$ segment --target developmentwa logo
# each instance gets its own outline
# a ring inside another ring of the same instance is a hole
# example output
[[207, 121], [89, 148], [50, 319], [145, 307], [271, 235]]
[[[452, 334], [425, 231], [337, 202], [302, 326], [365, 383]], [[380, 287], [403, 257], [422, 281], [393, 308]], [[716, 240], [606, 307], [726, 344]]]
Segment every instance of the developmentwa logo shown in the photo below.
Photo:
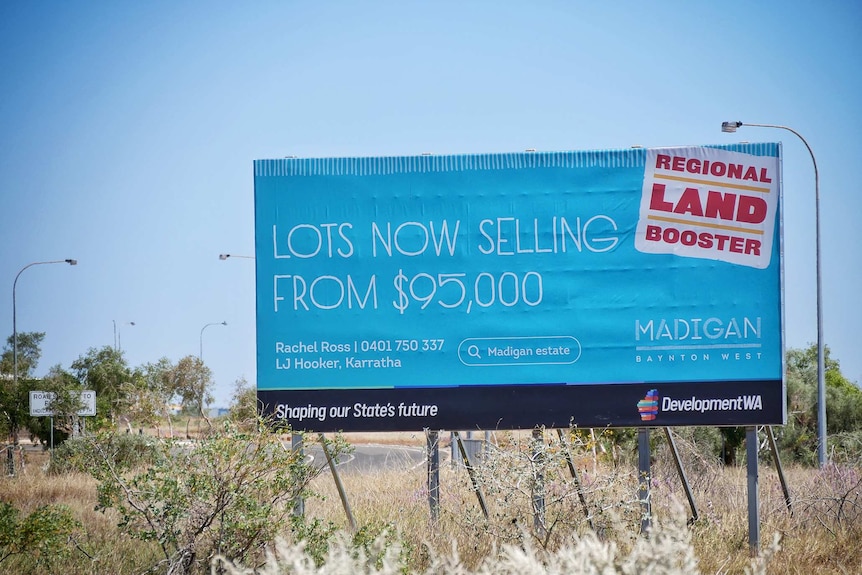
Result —
[[658, 412], [658, 408], [659, 398], [657, 389], [652, 389], [647, 392], [645, 397], [637, 403], [638, 410], [642, 421], [651, 421], [655, 420]]

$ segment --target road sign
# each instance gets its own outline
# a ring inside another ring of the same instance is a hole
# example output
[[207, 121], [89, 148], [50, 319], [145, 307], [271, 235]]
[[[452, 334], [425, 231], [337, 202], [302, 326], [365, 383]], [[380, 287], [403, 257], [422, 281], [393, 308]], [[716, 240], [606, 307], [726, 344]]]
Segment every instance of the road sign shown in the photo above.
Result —
[[[29, 397], [30, 415], [35, 417], [42, 416], [53, 416], [54, 412], [49, 408], [56, 395], [54, 392], [50, 392], [33, 390], [29, 392]], [[96, 391], [88, 390], [79, 391], [80, 397], [80, 401], [83, 406], [76, 414], [80, 416], [96, 416]], [[73, 396], [77, 392], [71, 392]]]

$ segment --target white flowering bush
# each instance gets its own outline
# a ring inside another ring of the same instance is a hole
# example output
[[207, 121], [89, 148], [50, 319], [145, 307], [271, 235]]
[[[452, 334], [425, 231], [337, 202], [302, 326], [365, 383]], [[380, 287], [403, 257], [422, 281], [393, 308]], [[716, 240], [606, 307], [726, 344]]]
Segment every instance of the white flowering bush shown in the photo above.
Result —
[[[418, 571], [410, 571], [404, 563], [400, 546], [384, 533], [369, 548], [355, 546], [353, 538], [342, 532], [332, 539], [323, 563], [319, 564], [307, 551], [304, 543], [279, 540], [274, 549], [268, 554], [264, 565], [254, 569], [235, 564], [218, 557], [212, 562], [212, 572], [233, 575], [401, 575], [409, 574], [424, 575], [694, 575], [700, 574], [688, 528], [682, 520], [665, 524], [656, 524], [647, 537], [641, 537], [626, 554], [613, 542], [601, 540], [590, 532], [553, 552], [532, 545], [530, 537], [523, 538], [521, 545], [505, 544], [474, 569], [464, 566], [455, 547], [447, 554], [439, 554], [428, 548], [427, 567]], [[757, 559], [753, 559], [745, 572], [753, 575], [765, 575], [767, 559], [779, 548], [776, 541]]]

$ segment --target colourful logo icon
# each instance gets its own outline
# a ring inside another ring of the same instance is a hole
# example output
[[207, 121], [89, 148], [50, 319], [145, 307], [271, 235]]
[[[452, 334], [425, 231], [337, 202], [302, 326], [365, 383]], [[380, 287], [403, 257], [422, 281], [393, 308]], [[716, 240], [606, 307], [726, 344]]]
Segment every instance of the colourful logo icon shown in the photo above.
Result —
[[640, 415], [642, 421], [651, 421], [655, 420], [658, 412], [658, 401], [659, 399], [657, 389], [653, 389], [648, 391], [645, 397], [641, 400], [637, 404]]

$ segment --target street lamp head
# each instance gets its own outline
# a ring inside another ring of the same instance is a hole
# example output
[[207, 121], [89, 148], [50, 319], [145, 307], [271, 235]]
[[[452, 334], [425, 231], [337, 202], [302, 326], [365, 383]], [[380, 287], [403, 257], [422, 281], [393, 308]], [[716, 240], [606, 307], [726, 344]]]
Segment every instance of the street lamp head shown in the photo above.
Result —
[[69, 264], [74, 266], [75, 265], [78, 263], [76, 259], [65, 259], [64, 261]]
[[132, 326], [134, 326], [137, 324], [133, 321], [132, 321], [128, 323]]
[[225, 321], [224, 321], [220, 324], [226, 326], [227, 326], [227, 322]]
[[230, 254], [219, 254], [219, 259], [223, 261], [228, 259], [230, 256]]
[[729, 133], [733, 133], [737, 131], [737, 129], [743, 125], [742, 121], [732, 121], [730, 122], [722, 122], [722, 127], [721, 125], [722, 132]]

